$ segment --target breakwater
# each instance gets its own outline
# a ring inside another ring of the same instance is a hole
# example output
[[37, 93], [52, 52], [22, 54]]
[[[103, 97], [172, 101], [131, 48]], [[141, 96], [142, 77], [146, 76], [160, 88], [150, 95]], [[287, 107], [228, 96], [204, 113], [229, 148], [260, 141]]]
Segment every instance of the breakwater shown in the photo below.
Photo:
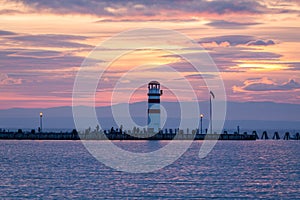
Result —
[[268, 136], [267, 130], [263, 132], [261, 137], [259, 137], [256, 131], [249, 133], [245, 132], [241, 134], [236, 132], [232, 133], [228, 133], [225, 131], [220, 134], [202, 134], [197, 131], [193, 131], [190, 133], [185, 133], [182, 131], [177, 132], [167, 131], [161, 131], [157, 133], [137, 132], [128, 132], [120, 130], [116, 131], [115, 130], [107, 131], [88, 131], [78, 132], [74, 129], [73, 131], [67, 132], [37, 132], [33, 131], [27, 132], [23, 132], [21, 129], [15, 132], [7, 131], [0, 131], [0, 139], [21, 140], [107, 140], [105, 139], [114, 140], [173, 140], [171, 139], [180, 140], [202, 140], [206, 139], [211, 140], [243, 140], [272, 139], [277, 140], [281, 139], [288, 140], [300, 140], [300, 134], [296, 133], [295, 135], [291, 136], [289, 132], [285, 133], [283, 138], [280, 138], [278, 132], [274, 132], [274, 134], [269, 134]]

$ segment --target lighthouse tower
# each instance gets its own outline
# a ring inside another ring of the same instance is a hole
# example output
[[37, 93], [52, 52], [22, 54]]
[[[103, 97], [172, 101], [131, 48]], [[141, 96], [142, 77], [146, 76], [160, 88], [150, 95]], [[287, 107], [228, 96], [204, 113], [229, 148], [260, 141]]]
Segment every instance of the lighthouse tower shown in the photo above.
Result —
[[151, 81], [148, 85], [148, 131], [151, 132], [158, 132], [160, 127], [160, 97], [162, 94], [162, 90], [160, 90], [160, 83], [156, 81]]

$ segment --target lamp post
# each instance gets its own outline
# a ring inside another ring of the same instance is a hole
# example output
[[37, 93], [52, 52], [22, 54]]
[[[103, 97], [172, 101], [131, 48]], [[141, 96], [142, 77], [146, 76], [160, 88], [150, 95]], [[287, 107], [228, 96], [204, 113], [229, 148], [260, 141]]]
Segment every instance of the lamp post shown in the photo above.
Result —
[[44, 113], [40, 112], [40, 132], [42, 132], [42, 120], [43, 114]]
[[215, 96], [214, 94], [211, 90], [210, 92], [210, 131], [211, 135], [213, 131], [212, 132], [213, 128], [212, 115], [212, 97], [214, 100]]
[[200, 126], [201, 130], [200, 132], [202, 135], [203, 125], [202, 127], [202, 122], [204, 115], [202, 113], [200, 116]]

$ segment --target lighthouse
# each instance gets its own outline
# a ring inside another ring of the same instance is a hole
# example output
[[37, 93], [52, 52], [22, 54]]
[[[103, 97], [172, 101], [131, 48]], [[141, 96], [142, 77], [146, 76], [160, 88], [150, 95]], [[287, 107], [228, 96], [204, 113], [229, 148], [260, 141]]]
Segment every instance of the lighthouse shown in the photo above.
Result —
[[160, 90], [160, 83], [156, 81], [151, 81], [148, 85], [148, 131], [151, 132], [158, 132], [160, 128], [160, 97], [162, 94], [162, 90]]

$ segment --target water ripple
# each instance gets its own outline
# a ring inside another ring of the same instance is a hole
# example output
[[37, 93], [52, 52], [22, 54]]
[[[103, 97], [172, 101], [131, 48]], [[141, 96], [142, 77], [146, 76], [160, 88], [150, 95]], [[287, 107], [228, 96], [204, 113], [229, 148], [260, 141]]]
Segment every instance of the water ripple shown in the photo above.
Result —
[[[150, 198], [157, 199], [162, 198], [175, 199], [192, 198], [199, 199], [203, 198], [238, 199], [242, 198], [297, 199], [300, 195], [300, 143], [296, 141], [273, 141], [220, 141], [206, 158], [202, 159], [197, 158], [202, 141], [196, 141], [182, 157], [170, 166], [156, 172], [144, 174], [132, 174], [116, 171], [105, 166], [91, 156], [79, 141], [0, 141], [0, 199], [32, 198], [39, 199], [43, 198], [52, 199], [62, 198], [79, 199], [88, 199], [105, 198], [109, 199], [132, 198]], [[132, 151], [146, 152], [160, 148], [167, 142], [152, 141], [142, 142], [119, 141], [117, 145], [125, 149]]]

